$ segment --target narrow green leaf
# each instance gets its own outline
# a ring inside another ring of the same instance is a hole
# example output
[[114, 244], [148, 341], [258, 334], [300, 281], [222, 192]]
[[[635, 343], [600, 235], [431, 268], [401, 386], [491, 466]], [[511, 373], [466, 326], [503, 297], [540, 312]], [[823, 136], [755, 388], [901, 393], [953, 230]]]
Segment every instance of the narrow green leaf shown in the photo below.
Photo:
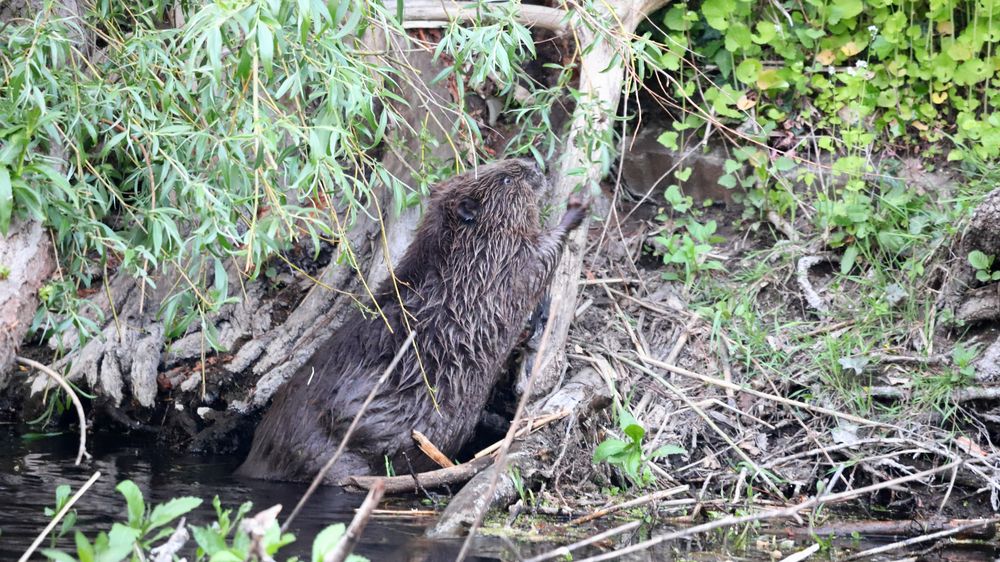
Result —
[[258, 21], [256, 29], [256, 33], [259, 55], [264, 68], [265, 75], [269, 77], [272, 76], [274, 51], [274, 39], [272, 31], [267, 25], [262, 22]]

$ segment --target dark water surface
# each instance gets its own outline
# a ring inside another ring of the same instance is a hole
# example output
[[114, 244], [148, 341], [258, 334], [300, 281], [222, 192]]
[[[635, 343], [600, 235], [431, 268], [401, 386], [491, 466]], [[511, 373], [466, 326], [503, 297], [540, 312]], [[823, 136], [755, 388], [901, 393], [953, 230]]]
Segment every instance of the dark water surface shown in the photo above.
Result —
[[[103, 475], [75, 505], [78, 516], [77, 527], [92, 540], [99, 531], [108, 531], [113, 523], [127, 520], [125, 499], [114, 489], [118, 483], [129, 478], [142, 490], [148, 507], [182, 495], [203, 498], [202, 506], [187, 515], [188, 524], [208, 526], [217, 519], [210, 500], [219, 494], [223, 507], [235, 509], [246, 500], [254, 503], [251, 515], [276, 504], [284, 506], [278, 520], [284, 519], [307, 488], [306, 484], [279, 483], [237, 478], [231, 474], [243, 458], [231, 455], [181, 455], [151, 443], [138, 442], [134, 437], [104, 433], [89, 436], [88, 447], [94, 458], [79, 467], [73, 465], [77, 448], [76, 435], [69, 434], [30, 441], [22, 439], [10, 425], [0, 425], [0, 562], [16, 561], [49, 521], [43, 510], [54, 505], [55, 488], [65, 483], [75, 492], [98, 470]], [[423, 516], [403, 519], [372, 518], [355, 552], [375, 562], [454, 561], [462, 541], [428, 541], [422, 535], [435, 518]], [[350, 522], [364, 495], [345, 493], [338, 488], [321, 487], [296, 519], [291, 530], [299, 540], [278, 552], [278, 561], [297, 555], [309, 561], [313, 536], [330, 524]], [[689, 541], [679, 541], [621, 559], [632, 561], [769, 561], [767, 549], [747, 549], [735, 553], [711, 541], [711, 534]], [[477, 537], [473, 544], [474, 561], [518, 560], [549, 551], [556, 546], [550, 542], [515, 542], [506, 538]], [[939, 560], [992, 561], [1000, 552], [980, 546], [955, 552], [938, 551]], [[379, 509], [404, 510], [421, 507], [413, 497], [384, 499]], [[573, 552], [576, 559], [609, 551], [618, 540]], [[196, 544], [192, 538], [179, 554], [193, 561]], [[56, 545], [75, 556], [71, 535]], [[579, 536], [556, 539], [568, 543], [601, 530], [587, 529]], [[815, 559], [838, 560], [838, 555], [828, 551]], [[856, 549], [877, 545], [866, 540], [852, 546]], [[630, 538], [640, 540], [650, 537], [647, 529]], [[902, 554], [895, 554], [873, 560], [894, 560]], [[791, 551], [810, 546], [808, 539]], [[609, 527], [622, 522], [605, 521]], [[33, 560], [45, 559], [36, 552]]]
[[[289, 514], [307, 486], [236, 478], [231, 474], [242, 459], [232, 456], [178, 455], [152, 444], [135, 445], [133, 440], [110, 434], [92, 435], [87, 445], [94, 458], [74, 467], [77, 444], [76, 435], [65, 435], [26, 442], [9, 426], [0, 426], [0, 561], [16, 561], [49, 521], [42, 511], [54, 505], [57, 485], [68, 484], [75, 493], [97, 470], [103, 475], [75, 505], [78, 516], [78, 526], [92, 541], [98, 531], [109, 530], [113, 522], [127, 520], [124, 498], [114, 489], [119, 481], [130, 479], [143, 491], [147, 507], [180, 496], [195, 496], [204, 500], [200, 507], [186, 516], [189, 523], [204, 526], [216, 520], [211, 498], [219, 494], [224, 508], [236, 508], [246, 500], [254, 503], [251, 515], [280, 502], [283, 507], [279, 521]], [[425, 527], [433, 523], [430, 517], [399, 520], [371, 519], [355, 552], [373, 561], [453, 560], [461, 545], [458, 541], [427, 541], [421, 537]], [[333, 523], [349, 523], [364, 496], [322, 486], [296, 519], [291, 530], [299, 540], [279, 551], [278, 558], [282, 560], [296, 554], [308, 561], [312, 539], [320, 530]], [[511, 555], [503, 555], [504, 546], [499, 539], [481, 538], [476, 541], [477, 560], [517, 559]], [[404, 509], [416, 506], [411, 498], [408, 504], [383, 503], [379, 508]], [[57, 545], [73, 555], [72, 536], [67, 536]], [[195, 545], [191, 538], [191, 552], [182, 551], [191, 561]]]

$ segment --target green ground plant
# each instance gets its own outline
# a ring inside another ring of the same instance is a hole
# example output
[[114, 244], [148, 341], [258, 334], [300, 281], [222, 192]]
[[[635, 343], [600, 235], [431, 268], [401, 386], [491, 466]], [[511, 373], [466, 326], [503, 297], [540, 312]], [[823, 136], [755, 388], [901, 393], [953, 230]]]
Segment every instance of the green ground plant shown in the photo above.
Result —
[[[147, 505], [139, 488], [132, 481], [124, 480], [115, 489], [122, 494], [127, 506], [127, 521], [114, 523], [108, 532], [101, 531], [92, 540], [76, 528], [77, 518], [75, 510], [70, 510], [50, 538], [50, 547], [41, 552], [47, 559], [57, 562], [119, 562], [124, 560], [139, 561], [149, 559], [153, 549], [167, 539], [175, 530], [172, 524], [201, 505], [202, 499], [193, 497], [179, 497], [155, 506]], [[219, 497], [215, 496], [212, 502], [217, 520], [205, 526], [187, 524], [197, 546], [193, 560], [197, 562], [238, 562], [250, 559], [254, 546], [251, 537], [240, 525], [252, 508], [252, 503], [245, 502], [233, 513], [233, 509], [223, 509]], [[345, 532], [345, 524], [335, 524], [327, 527], [314, 538], [310, 561], [319, 562], [339, 543]], [[294, 535], [281, 532], [277, 521], [273, 521], [262, 536], [259, 545], [263, 552], [272, 557], [283, 547], [296, 541]], [[45, 508], [46, 515], [52, 517], [64, 507], [70, 496], [70, 486], [62, 485], [56, 489], [56, 503], [54, 508]], [[55, 548], [57, 541], [73, 531], [75, 550], [72, 555]], [[346, 559], [351, 562], [366, 562], [366, 558], [356, 555], [351, 555]], [[299, 557], [290, 557], [289, 562], [296, 562]]]
[[646, 435], [646, 429], [626, 410], [620, 406], [616, 408], [619, 428], [627, 439], [607, 438], [596, 447], [593, 454], [593, 463], [605, 462], [620, 469], [633, 485], [644, 487], [653, 482], [654, 477], [649, 464], [653, 460], [673, 454], [683, 454], [687, 452], [682, 447], [670, 444], [663, 445], [650, 452], [644, 451], [644, 439]]

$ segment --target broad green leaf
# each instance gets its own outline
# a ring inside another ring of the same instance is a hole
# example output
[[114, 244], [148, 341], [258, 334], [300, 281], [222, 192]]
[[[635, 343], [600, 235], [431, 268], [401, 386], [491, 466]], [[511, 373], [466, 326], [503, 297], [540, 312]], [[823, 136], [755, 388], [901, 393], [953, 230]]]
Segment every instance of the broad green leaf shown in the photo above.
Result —
[[846, 248], [841, 259], [841, 273], [845, 275], [849, 273], [853, 267], [860, 251], [856, 245], [851, 245]]
[[95, 562], [118, 562], [130, 556], [139, 534], [138, 530], [118, 523], [114, 523], [110, 532], [107, 536], [108, 541], [106, 550], [98, 553]]
[[727, 29], [729, 25], [727, 18], [736, 8], [736, 0], [705, 0], [701, 6], [702, 12], [710, 26], [718, 30], [723, 31]]
[[781, 88], [785, 88], [789, 86], [788, 82], [782, 77], [778, 70], [774, 69], [767, 69], [759, 71], [757, 78], [756, 83], [759, 88], [765, 90]]
[[274, 52], [274, 39], [272, 31], [265, 23], [258, 21], [256, 29], [256, 35], [259, 55], [264, 68], [265, 75], [269, 77], [272, 75]]
[[346, 528], [344, 524], [340, 523], [328, 526], [315, 536], [312, 548], [312, 562], [322, 562], [326, 554], [338, 544], [344, 535]]
[[140, 528], [145, 511], [145, 509], [142, 492], [139, 489], [131, 480], [124, 480], [116, 486], [116, 490], [124, 496], [127, 503], [128, 519], [128, 525], [133, 528]]
[[672, 150], [678, 150], [677, 140], [680, 133], [669, 131], [665, 131], [661, 133], [657, 139], [658, 143]]
[[661, 457], [666, 457], [672, 455], [682, 455], [687, 454], [687, 449], [678, 445], [671, 445], [663, 445], [659, 447], [649, 455], [650, 458], [657, 459]]
[[969, 253], [968, 258], [970, 265], [978, 270], [987, 270], [991, 267], [993, 260], [995, 259], [978, 250], [974, 250]]
[[725, 35], [725, 47], [728, 51], [733, 52], [744, 51], [750, 48], [753, 44], [750, 30], [744, 23], [735, 23], [730, 26]]
[[209, 556], [214, 556], [215, 553], [226, 549], [226, 539], [222, 534], [223, 531], [209, 527], [199, 527], [192, 525], [190, 528], [195, 541], [202, 550]]
[[41, 554], [51, 560], [58, 562], [79, 562], [75, 558], [63, 552], [53, 549], [42, 549]]
[[749, 84], [756, 83], [759, 75], [764, 67], [758, 59], [744, 59], [737, 67], [735, 71], [736, 78], [742, 82]]
[[630, 437], [635, 443], [640, 443], [645, 435], [645, 430], [640, 424], [634, 423], [629, 425], [624, 428], [624, 433]]
[[853, 18], [860, 14], [863, 9], [863, 4], [861, 0], [834, 0], [829, 4], [828, 19], [828, 23], [834, 25], [843, 20]]
[[148, 529], [151, 530], [166, 524], [198, 507], [202, 503], [202, 499], [193, 497], [180, 497], [171, 500], [154, 508], [150, 516]]
[[95, 549], [88, 539], [79, 531], [77, 531], [74, 536], [75, 545], [77, 549], [77, 555], [80, 561], [81, 562], [94, 562], [95, 558]]
[[599, 463], [619, 454], [629, 447], [629, 443], [616, 439], [607, 439], [598, 445], [595, 449], [593, 455], [593, 463]]

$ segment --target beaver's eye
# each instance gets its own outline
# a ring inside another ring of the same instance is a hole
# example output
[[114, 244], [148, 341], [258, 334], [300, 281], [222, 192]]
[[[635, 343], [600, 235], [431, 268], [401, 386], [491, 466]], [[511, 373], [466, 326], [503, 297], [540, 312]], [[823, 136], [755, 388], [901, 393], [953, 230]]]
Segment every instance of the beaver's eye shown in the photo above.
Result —
[[502, 184], [505, 186], [510, 186], [513, 182], [512, 178], [509, 176], [504, 175], [502, 179]]

